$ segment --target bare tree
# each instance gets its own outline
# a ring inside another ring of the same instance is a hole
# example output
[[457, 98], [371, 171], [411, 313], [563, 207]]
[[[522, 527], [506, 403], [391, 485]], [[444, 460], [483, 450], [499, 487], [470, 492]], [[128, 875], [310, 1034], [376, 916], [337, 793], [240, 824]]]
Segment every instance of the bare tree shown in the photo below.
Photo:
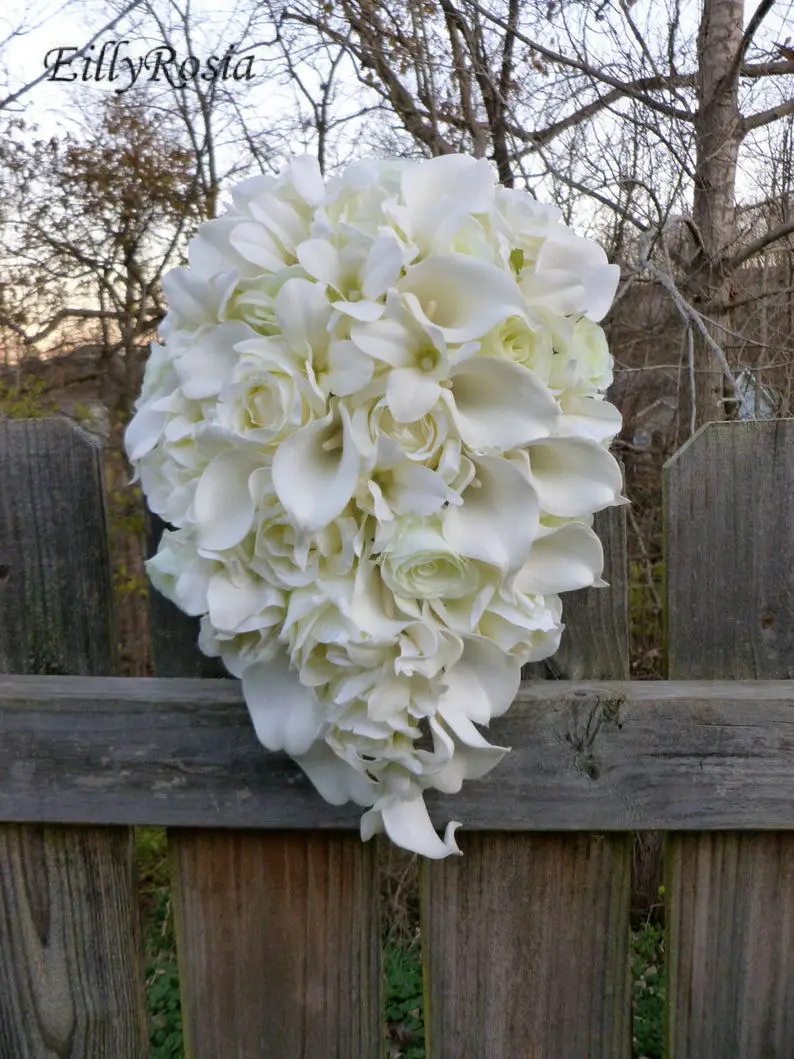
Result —
[[[631, 276], [649, 276], [670, 294], [687, 327], [683, 396], [690, 425], [723, 416], [734, 391], [734, 371], [725, 353], [732, 331], [736, 268], [791, 232], [788, 220], [746, 240], [736, 226], [736, 179], [744, 143], [794, 111], [791, 84], [794, 62], [785, 48], [755, 44], [760, 30], [776, 6], [773, 0], [762, 0], [744, 27], [742, 0], [703, 0], [697, 10], [685, 0], [643, 6], [626, 2], [521, 3], [511, 0], [486, 5], [473, 0], [342, 0], [333, 6], [308, 0], [273, 0], [273, 17], [282, 24], [291, 22], [346, 50], [360, 80], [395, 118], [419, 150], [430, 155], [463, 150], [492, 159], [504, 185], [520, 184], [553, 196], [572, 214], [591, 200], [590, 219], [610, 231]], [[759, 87], [776, 83], [782, 88], [773, 103], [751, 110]], [[690, 40], [693, 15], [700, 20], [696, 40]]]
[[25, 347], [43, 350], [70, 330], [93, 340], [100, 350], [96, 368], [106, 405], [123, 422], [138, 385], [138, 348], [153, 332], [163, 313], [159, 284], [164, 270], [177, 261], [186, 236], [201, 214], [189, 146], [180, 142], [177, 132], [153, 116], [142, 94], [107, 98], [81, 135], [72, 133], [20, 147], [14, 174], [16, 202], [6, 249], [14, 306], [8, 305], [2, 322], [19, 336]]

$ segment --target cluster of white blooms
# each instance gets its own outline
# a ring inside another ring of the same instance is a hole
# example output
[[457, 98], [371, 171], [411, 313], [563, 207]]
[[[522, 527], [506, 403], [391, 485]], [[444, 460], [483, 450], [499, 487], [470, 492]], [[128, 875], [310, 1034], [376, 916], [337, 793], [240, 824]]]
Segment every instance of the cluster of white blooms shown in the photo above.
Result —
[[507, 750], [489, 744], [478, 729], [511, 706], [524, 664], [554, 654], [562, 631], [559, 593], [601, 583], [602, 548], [591, 528], [593, 512], [622, 501], [620, 467], [607, 449], [620, 427], [620, 415], [602, 396], [611, 379], [611, 359], [600, 321], [614, 297], [618, 274], [599, 247], [561, 224], [558, 210], [497, 184], [487, 161], [450, 154], [430, 161], [361, 160], [326, 182], [312, 157], [296, 157], [279, 177], [258, 176], [236, 186], [227, 213], [202, 225], [189, 247], [189, 267], [172, 270], [163, 281], [169, 309], [152, 350], [125, 444], [151, 509], [172, 525], [147, 569], [155, 586], [190, 615], [201, 616], [200, 647], [239, 677], [259, 740], [268, 748], [290, 753], [327, 801], [367, 806], [360, 825], [364, 839], [384, 829], [394, 842], [433, 858], [457, 851], [452, 822], [443, 839], [434, 830], [422, 796], [427, 789], [456, 793], [464, 780], [486, 775]]

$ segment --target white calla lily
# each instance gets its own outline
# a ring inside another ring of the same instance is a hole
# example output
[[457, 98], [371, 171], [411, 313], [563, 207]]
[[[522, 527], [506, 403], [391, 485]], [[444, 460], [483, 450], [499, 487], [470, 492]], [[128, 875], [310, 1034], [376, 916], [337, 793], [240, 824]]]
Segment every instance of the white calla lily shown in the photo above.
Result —
[[620, 278], [620, 268], [616, 265], [610, 265], [602, 248], [590, 240], [577, 236], [564, 226], [558, 224], [544, 242], [537, 259], [536, 268], [540, 274], [549, 271], [570, 272], [577, 276], [584, 293], [576, 311], [584, 313], [593, 321], [601, 320], [612, 304]]
[[443, 391], [443, 397], [463, 441], [473, 450], [479, 452], [501, 452], [548, 436], [555, 428], [559, 414], [558, 406], [549, 391], [529, 369], [510, 361], [470, 357], [452, 369], [452, 387]]
[[360, 457], [352, 438], [349, 417], [343, 407], [337, 416], [331, 411], [324, 418], [309, 424], [287, 438], [280, 444], [273, 462], [273, 481], [276, 492], [287, 513], [301, 529], [310, 531], [322, 529], [342, 512], [351, 499], [358, 480]]
[[249, 486], [250, 477], [261, 464], [256, 455], [246, 450], [233, 449], [222, 453], [210, 462], [199, 479], [193, 503], [194, 518], [197, 526], [197, 541], [200, 548], [214, 551], [232, 548], [240, 542], [252, 528], [254, 517], [254, 505]]
[[314, 692], [299, 683], [297, 673], [290, 668], [286, 658], [280, 655], [269, 662], [252, 664], [244, 671], [242, 677], [243, 693], [259, 740], [270, 751], [283, 750], [294, 756], [305, 755], [319, 737], [323, 724], [322, 711]]
[[532, 595], [554, 595], [587, 587], [604, 585], [601, 576], [604, 560], [603, 550], [600, 540], [591, 528], [583, 523], [574, 521], [562, 525], [551, 532], [535, 540], [527, 560], [515, 580], [515, 586], [519, 591]]
[[564, 437], [533, 442], [529, 448], [530, 477], [543, 511], [559, 516], [573, 518], [621, 503], [622, 475], [620, 466], [613, 456], [596, 442], [583, 438]]
[[561, 414], [556, 425], [555, 434], [559, 436], [572, 436], [586, 438], [593, 441], [609, 443], [622, 429], [622, 416], [616, 407], [608, 402], [593, 396], [581, 396], [576, 393], [567, 393], [560, 398]]
[[377, 785], [333, 752], [326, 743], [318, 740], [314, 742], [306, 752], [295, 755], [295, 759], [320, 794], [329, 804], [340, 805], [352, 801], [363, 806], [371, 806], [378, 796], [378, 789]]
[[[539, 526], [540, 506], [535, 488], [514, 465], [503, 459], [481, 456], [473, 459], [475, 476], [461, 496], [461, 505], [447, 507], [442, 521], [444, 538], [462, 555], [479, 560], [497, 568], [506, 576], [516, 573], [527, 560]], [[500, 518], [493, 519], [497, 510]]]
[[361, 825], [362, 838], [366, 840], [384, 831], [395, 844], [430, 859], [441, 859], [461, 852], [455, 840], [455, 832], [461, 824], [452, 821], [447, 826], [442, 840], [435, 831], [422, 796], [408, 800], [387, 795], [375, 803], [374, 807], [362, 816]]
[[494, 265], [460, 254], [429, 255], [417, 264], [410, 266], [395, 288], [404, 295], [405, 303], [418, 322], [425, 325], [435, 324], [448, 343], [462, 343], [481, 338], [497, 324], [510, 316], [525, 316], [527, 311], [523, 297], [514, 279]]
[[520, 665], [488, 639], [480, 636], [465, 636], [463, 640], [463, 653], [458, 663], [449, 670], [445, 678], [446, 689], [439, 702], [438, 713], [454, 731], [458, 716], [480, 724], [488, 724], [491, 719], [502, 715], [514, 701], [520, 682]]

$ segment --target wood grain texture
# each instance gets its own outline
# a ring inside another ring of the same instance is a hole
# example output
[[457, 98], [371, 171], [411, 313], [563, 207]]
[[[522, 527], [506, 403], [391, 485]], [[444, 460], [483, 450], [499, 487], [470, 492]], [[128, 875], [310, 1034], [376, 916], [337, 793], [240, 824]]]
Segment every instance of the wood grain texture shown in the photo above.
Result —
[[[489, 733], [494, 742], [515, 748], [485, 780], [468, 783], [454, 797], [427, 796], [437, 824], [459, 815], [468, 830], [632, 830], [636, 828], [789, 828], [794, 800], [794, 683], [789, 681], [595, 682], [536, 681], [525, 684], [509, 713], [493, 723]], [[236, 680], [0, 677], [0, 820], [122, 823], [253, 828], [358, 828], [359, 809], [325, 804], [290, 758], [264, 751], [256, 739]]]
[[[792, 679], [794, 665], [794, 420], [772, 422], [715, 424], [701, 430], [666, 468], [669, 675], [674, 678]], [[668, 1059], [789, 1059], [794, 1053], [794, 832], [794, 803], [791, 799], [786, 834], [670, 834], [666, 851], [668, 950]], [[779, 719], [780, 740], [791, 740], [786, 719]]]
[[[206, 825], [233, 823], [235, 806], [255, 827], [269, 826], [265, 812], [254, 822], [247, 810], [252, 799], [262, 809], [287, 795], [290, 805], [281, 822], [292, 829], [324, 814], [324, 803], [294, 764], [283, 756], [276, 765], [256, 739], [235, 680], [207, 681], [213, 694], [202, 710], [191, 709], [188, 730], [181, 731], [179, 749], [169, 742], [167, 727], [150, 729], [149, 749], [170, 754], [170, 776], [158, 789], [162, 806], [175, 802], [186, 785], [201, 793], [201, 811], [186, 821], [202, 830], [168, 830], [175, 914], [186, 1059], [377, 1059], [382, 1053], [378, 886], [374, 844], [363, 845], [357, 833], [216, 830]], [[207, 671], [195, 644], [196, 623], [169, 613], [170, 604], [162, 600], [152, 613], [151, 628], [156, 643], [162, 627], [174, 632], [160, 639], [155, 655], [158, 675], [185, 676]], [[222, 754], [213, 767], [195, 758], [207, 748], [206, 735], [221, 740]], [[345, 819], [349, 828], [359, 817], [347, 808]], [[172, 681], [187, 689], [200, 682]], [[145, 755], [139, 759], [137, 773], [144, 767]]]
[[187, 1055], [217, 1059], [319, 1059], [378, 1059], [380, 1010], [378, 939], [369, 910], [376, 904], [375, 846], [348, 834], [289, 833], [265, 838], [256, 833], [170, 832], [176, 870], [171, 880], [180, 910], [180, 943], [189, 947], [189, 957], [179, 965], [183, 990], [192, 1003], [185, 1023]]
[[[463, 861], [452, 859], [422, 865], [423, 944], [429, 1056], [433, 1059], [459, 1059], [460, 1055], [518, 1059], [628, 1059], [631, 1047], [630, 983], [628, 958], [631, 840], [628, 834], [484, 834], [462, 835]], [[553, 830], [552, 814], [566, 803], [535, 795], [538, 786], [555, 785], [563, 773], [574, 804], [588, 807], [596, 787], [610, 784], [598, 741], [602, 732], [620, 732], [621, 699], [585, 693], [568, 701], [540, 741], [526, 722], [548, 724], [546, 710], [511, 709], [489, 733], [493, 741], [516, 748], [482, 784], [465, 784], [449, 815], [465, 821], [468, 829], [484, 807], [500, 804], [492, 827], [511, 826]], [[626, 680], [629, 671], [627, 617], [625, 513], [613, 512], [599, 519], [611, 589], [590, 590], [564, 609], [568, 645], [550, 662], [549, 675], [559, 678], [602, 677]], [[559, 682], [528, 682], [526, 695], [542, 689], [552, 696]], [[517, 804], [533, 821], [515, 823]], [[627, 825], [632, 807], [628, 801], [622, 805], [623, 827]], [[523, 783], [535, 789], [516, 796]], [[480, 816], [476, 826], [489, 826]]]
[[[12, 826], [0, 824], [0, 1059], [141, 1059], [147, 1052], [133, 849], [130, 829]], [[88, 436], [64, 420], [0, 423], [0, 672], [66, 674], [106, 674], [113, 671], [111, 600], [99, 451]], [[5, 768], [37, 767], [25, 751]], [[0, 814], [0, 820], [13, 819], [13, 813]]]
[[40, 827], [0, 825], [0, 1058], [5, 1059], [142, 1059], [148, 1052], [138, 956], [139, 935], [133, 847], [129, 828]]
[[460, 835], [463, 858], [454, 858], [423, 872], [427, 916], [423, 931], [429, 977], [430, 1056], [435, 1059], [467, 1056], [526, 1059], [617, 1059], [625, 1054], [630, 1032], [626, 938], [628, 931], [630, 864], [622, 842], [608, 836], [513, 835], [486, 833]]

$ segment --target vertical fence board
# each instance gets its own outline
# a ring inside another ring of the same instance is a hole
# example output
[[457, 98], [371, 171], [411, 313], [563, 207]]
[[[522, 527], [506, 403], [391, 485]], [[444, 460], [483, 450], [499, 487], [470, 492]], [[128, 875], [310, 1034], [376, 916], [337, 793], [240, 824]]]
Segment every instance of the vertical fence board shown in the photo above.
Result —
[[[423, 935], [430, 1059], [458, 1059], [461, 1055], [521, 1059], [627, 1059], [631, 1046], [629, 965], [628, 958], [631, 846], [629, 835], [555, 835], [462, 833], [458, 836], [464, 856], [422, 866]], [[627, 593], [625, 511], [615, 508], [598, 516], [596, 528], [605, 544], [605, 577], [613, 587], [563, 596], [567, 644], [552, 661], [556, 677], [570, 679], [628, 677]]]
[[[135, 867], [131, 830], [124, 828], [17, 826], [0, 824], [0, 1059], [139, 1059], [148, 1053], [142, 989]], [[0, 423], [0, 672], [24, 674], [109, 675], [113, 664], [111, 596], [99, 450], [88, 436], [64, 419]], [[23, 759], [15, 767], [29, 767]]]
[[[702, 429], [666, 467], [668, 676], [672, 679], [791, 679], [794, 672], [794, 420], [765, 422], [712, 424]], [[775, 834], [670, 834], [666, 851], [666, 903], [668, 950], [668, 1059], [788, 1059], [794, 1055], [794, 832]], [[715, 717], [715, 745], [719, 737], [719, 717]]]
[[[172, 829], [168, 835], [175, 910], [186, 1059], [377, 1059], [381, 1053], [380, 960], [377, 871], [374, 842], [364, 845], [356, 833], [195, 831]], [[198, 625], [161, 599], [150, 615], [158, 676], [210, 675], [195, 644]]]

